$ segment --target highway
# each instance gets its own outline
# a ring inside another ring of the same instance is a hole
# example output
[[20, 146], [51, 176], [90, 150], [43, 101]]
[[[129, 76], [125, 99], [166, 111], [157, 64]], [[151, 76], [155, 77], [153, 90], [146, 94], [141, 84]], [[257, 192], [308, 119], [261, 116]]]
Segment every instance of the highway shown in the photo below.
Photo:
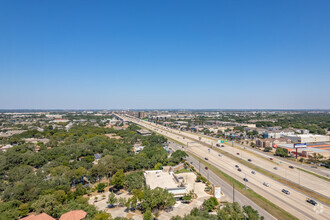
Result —
[[[197, 171], [199, 170], [202, 175], [208, 178], [209, 181], [213, 184], [217, 186], [221, 186], [221, 189], [224, 194], [227, 201], [232, 202], [233, 200], [233, 186], [230, 185], [217, 176], [217, 175], [210, 170], [206, 170], [204, 166], [201, 164], [194, 158], [190, 156], [189, 157], [185, 159], [192, 164]], [[249, 205], [258, 211], [261, 216], [264, 216], [265, 220], [276, 219], [274, 217], [254, 203], [254, 202], [249, 199], [236, 190], [235, 189], [234, 196], [234, 201], [239, 203], [242, 206], [247, 206]], [[170, 147], [174, 150], [178, 150], [178, 149], [182, 150], [181, 145], [178, 144], [173, 142], [174, 143], [170, 143]]]
[[[225, 147], [221, 147], [221, 150], [225, 151], [233, 155], [245, 160], [251, 159], [253, 164], [261, 167], [261, 168], [278, 175], [293, 182], [322, 195], [329, 198], [330, 196], [330, 182], [326, 181], [308, 173], [301, 171], [298, 169], [291, 169], [286, 161], [281, 161], [280, 159], [272, 157], [273, 158], [273, 162], [269, 160], [264, 160], [267, 158], [261, 158], [251, 153], [231, 147], [232, 146], [225, 145]], [[163, 127], [168, 131], [194, 139], [205, 143], [216, 147], [217, 141], [203, 136], [203, 137], [193, 133], [180, 131]], [[277, 161], [278, 165], [273, 163]], [[161, 125], [157, 125], [158, 128]], [[236, 154], [239, 153], [239, 155]]]
[[[223, 144], [226, 146], [226, 145], [230, 146], [234, 145], [236, 147], [242, 148], [254, 154], [258, 154], [260, 156], [264, 158], [269, 159], [269, 157], [275, 158], [273, 159], [279, 163], [287, 164], [288, 166], [291, 165], [295, 167], [299, 167], [300, 168], [314, 173], [328, 178], [330, 177], [330, 169], [325, 168], [321, 167], [315, 168], [311, 168], [312, 165], [297, 163], [293, 162], [288, 159], [276, 156], [274, 156], [274, 157], [268, 153], [256, 149], [250, 148], [252, 147], [242, 145], [237, 143], [234, 143], [232, 141]], [[218, 139], [213, 137], [202, 134], [198, 134], [186, 131], [183, 132], [185, 133], [192, 134], [209, 139], [214, 141], [218, 141]]]
[[[244, 184], [243, 178], [247, 177], [248, 181], [247, 185], [249, 188], [290, 213], [300, 219], [328, 219], [330, 212], [329, 207], [324, 205], [314, 206], [306, 202], [306, 195], [289, 188], [282, 184], [270, 178], [259, 173], [253, 174], [251, 169], [223, 155], [220, 158], [218, 155], [219, 153], [202, 144], [193, 141], [182, 136], [177, 130], [165, 128], [165, 127], [133, 118], [123, 117], [123, 119], [131, 121], [156, 132], [189, 146], [186, 150], [197, 155], [201, 158], [207, 157], [209, 161], [206, 161]], [[261, 159], [260, 165], [264, 166], [267, 161], [260, 158], [254, 158], [255, 162]], [[286, 189], [290, 191], [290, 195], [283, 194], [281, 189]], [[239, 166], [242, 172], [237, 171], [235, 164]], [[270, 187], [267, 187], [262, 184], [265, 182], [269, 183]], [[269, 162], [273, 167], [274, 163]], [[317, 214], [320, 208], [321, 213]], [[183, 136], [188, 136], [185, 132]], [[213, 140], [204, 140], [210, 142]], [[234, 148], [232, 150], [238, 150]]]

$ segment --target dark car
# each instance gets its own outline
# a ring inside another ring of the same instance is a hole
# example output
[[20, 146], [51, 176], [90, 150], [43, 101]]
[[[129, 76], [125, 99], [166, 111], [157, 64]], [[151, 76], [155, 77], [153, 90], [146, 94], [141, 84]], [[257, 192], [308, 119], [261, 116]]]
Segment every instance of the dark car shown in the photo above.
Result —
[[243, 178], [244, 181], [247, 182], [248, 182], [248, 179], [247, 178]]
[[240, 155], [240, 153], [237, 153], [237, 155]]
[[221, 145], [221, 147], [224, 147], [224, 145]]
[[247, 160], [250, 162], [252, 162], [252, 160], [250, 159]]
[[240, 166], [236, 165], [234, 166], [237, 168]]
[[255, 174], [255, 171], [251, 171], [252, 174]]
[[288, 195], [290, 195], [290, 192], [288, 190], [284, 189], [282, 189], [282, 192]]
[[205, 156], [205, 160], [208, 160], [207, 156], [206, 158]]
[[215, 145], [218, 147], [220, 147], [220, 145], [218, 144]]
[[275, 167], [272, 169], [279, 170], [277, 169], [279, 168]]
[[206, 170], [208, 170], [208, 167], [205, 167]]
[[273, 160], [273, 158], [270, 158], [268, 159]]
[[238, 167], [237, 171], [241, 172], [241, 169], [239, 168]]
[[289, 168], [294, 169], [294, 167], [293, 166], [289, 166]]
[[317, 206], [317, 202], [311, 199], [308, 199], [305, 201], [315, 206], [316, 204]]

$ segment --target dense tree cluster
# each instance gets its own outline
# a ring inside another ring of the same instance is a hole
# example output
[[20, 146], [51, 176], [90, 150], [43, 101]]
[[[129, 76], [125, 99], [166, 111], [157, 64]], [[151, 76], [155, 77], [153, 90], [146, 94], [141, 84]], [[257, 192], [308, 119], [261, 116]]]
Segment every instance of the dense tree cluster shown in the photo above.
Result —
[[[104, 186], [96, 183], [103, 177], [107, 178], [111, 176], [112, 182], [117, 188], [125, 188], [129, 191], [144, 188], [144, 178], [141, 169], [153, 169], [157, 163], [163, 165], [175, 164], [183, 160], [184, 154], [178, 153], [168, 158], [168, 153], [162, 146], [168, 139], [154, 134], [146, 137], [140, 135], [135, 131], [139, 129], [135, 124], [124, 130], [116, 130], [107, 128], [88, 125], [73, 127], [69, 131], [47, 128], [42, 132], [34, 130], [15, 135], [6, 141], [19, 144], [4, 152], [0, 152], [0, 194], [2, 202], [0, 202], [0, 219], [16, 219], [32, 211], [37, 213], [44, 212], [54, 217], [58, 217], [65, 212], [75, 209], [82, 209], [88, 212], [90, 219], [98, 213], [94, 206], [89, 205], [83, 195], [90, 191], [89, 184], [93, 182], [99, 191], [103, 190]], [[35, 145], [22, 143], [22, 138], [32, 138], [30, 137], [47, 138], [51, 141], [46, 144], [38, 143], [41, 151], [35, 151]], [[137, 154], [133, 153], [132, 146], [137, 143], [142, 143], [145, 148]], [[123, 138], [118, 140], [105, 137], [106, 133], [113, 133]], [[95, 164], [93, 154], [101, 154], [102, 158]]]
[[[201, 210], [196, 208], [193, 209], [190, 213], [191, 214], [186, 215], [183, 217], [178, 216], [170, 218], [172, 219], [170, 220], [198, 220], [202, 219], [209, 220], [227, 220], [231, 219], [240, 220], [255, 220], [264, 219], [264, 217], [259, 215], [258, 211], [253, 209], [251, 206], [245, 206], [241, 207], [238, 203], [234, 202], [236, 203], [229, 203], [225, 205], [221, 208], [218, 208], [216, 211], [217, 215], [209, 214], [209, 210], [205, 209], [205, 208]], [[212, 204], [215, 202], [210, 199], [204, 202]]]

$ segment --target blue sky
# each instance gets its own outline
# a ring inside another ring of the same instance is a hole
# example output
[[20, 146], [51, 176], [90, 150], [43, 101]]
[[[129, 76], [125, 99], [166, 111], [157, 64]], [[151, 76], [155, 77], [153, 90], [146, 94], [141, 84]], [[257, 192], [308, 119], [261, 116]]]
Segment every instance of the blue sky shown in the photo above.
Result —
[[232, 0], [228, 1], [212, 0], [149, 0], [86, 1], [82, 0], [31, 1], [1, 0], [0, 5], [0, 109], [97, 109], [132, 108], [232, 108], [312, 109], [330, 109], [330, 0], [284, 0], [260, 1]]

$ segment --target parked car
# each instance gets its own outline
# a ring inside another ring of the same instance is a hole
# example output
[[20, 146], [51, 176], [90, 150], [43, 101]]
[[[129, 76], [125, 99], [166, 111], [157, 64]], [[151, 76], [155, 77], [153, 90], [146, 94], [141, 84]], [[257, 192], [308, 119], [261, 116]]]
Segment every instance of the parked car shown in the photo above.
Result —
[[278, 168], [276, 167], [272, 168], [275, 170], [278, 170]]
[[237, 155], [240, 155], [240, 153], [237, 153]]
[[270, 158], [268, 159], [273, 160], [273, 158]]
[[218, 144], [215, 145], [218, 147], [220, 147], [220, 145]]
[[267, 187], [269, 187], [269, 183], [264, 182], [263, 185]]
[[234, 166], [237, 168], [240, 166], [236, 165]]
[[248, 179], [247, 178], [243, 178], [243, 181], [248, 182]]
[[252, 175], [253, 174], [257, 173], [255, 171], [251, 171]]
[[208, 160], [207, 156], [206, 158], [205, 156], [205, 160]]
[[219, 154], [217, 155], [220, 157], [223, 155]]
[[311, 199], [308, 199], [305, 201], [315, 206], [316, 204], [317, 206], [317, 202]]
[[250, 162], [252, 162], [252, 160], [250, 159], [247, 160]]
[[294, 169], [294, 167], [290, 165], [289, 168]]
[[282, 189], [282, 192], [288, 195], [290, 195], [290, 192], [288, 190], [284, 189]]
[[208, 167], [205, 167], [206, 170], [208, 170]]
[[224, 147], [224, 145], [221, 145], [221, 147]]
[[241, 169], [239, 168], [238, 167], [237, 171], [241, 172]]

